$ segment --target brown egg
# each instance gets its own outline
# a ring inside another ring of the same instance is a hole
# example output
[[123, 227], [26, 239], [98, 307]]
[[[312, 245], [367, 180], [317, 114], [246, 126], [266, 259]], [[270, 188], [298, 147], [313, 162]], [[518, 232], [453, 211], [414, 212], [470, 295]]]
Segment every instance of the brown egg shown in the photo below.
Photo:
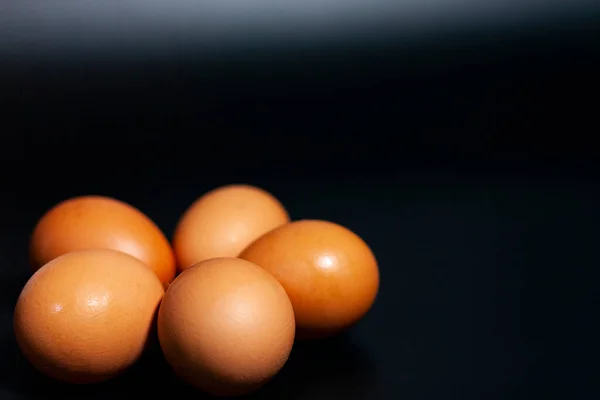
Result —
[[191, 205], [181, 218], [175, 231], [173, 239], [173, 245], [180, 270], [183, 270], [202, 260], [219, 257], [235, 257], [250, 243], [265, 233], [290, 221], [285, 209], [275, 197], [261, 189], [245, 185], [231, 185], [215, 189], [201, 197]]
[[159, 280], [141, 261], [121, 252], [110, 250], [85, 250], [66, 254], [55, 259], [44, 266], [33, 275], [22, 290], [17, 302], [14, 315], [14, 328], [17, 341], [27, 359], [43, 373], [53, 378], [72, 383], [91, 383], [103, 381], [118, 375], [134, 363], [141, 355], [146, 345], [164, 290]]
[[176, 271], [174, 254], [167, 239], [158, 227], [145, 214], [128, 204], [111, 198], [98, 196], [82, 196], [63, 201], [48, 211], [39, 221], [33, 232], [30, 247], [30, 257], [32, 266], [35, 270], [58, 256], [77, 250], [92, 249], [109, 249], [118, 250], [136, 257], [150, 267], [165, 285], [172, 281]]
[[296, 320], [298, 338], [311, 338], [329, 336], [352, 325], [365, 315], [375, 300], [379, 286], [379, 272], [376, 260], [370, 249], [362, 239], [346, 228], [330, 222], [311, 220], [295, 221], [274, 230], [260, 238], [243, 251], [240, 257], [261, 266], [273, 275], [284, 287], [293, 304]]
[[217, 258], [204, 261], [181, 273], [169, 287], [159, 310], [158, 323], [158, 333], [161, 346], [167, 360], [179, 376], [192, 385], [213, 395], [224, 396], [240, 395], [257, 389], [271, 379], [283, 366], [287, 360], [293, 344], [295, 332], [293, 308], [282, 286], [270, 275], [259, 267], [249, 262], [234, 258]]

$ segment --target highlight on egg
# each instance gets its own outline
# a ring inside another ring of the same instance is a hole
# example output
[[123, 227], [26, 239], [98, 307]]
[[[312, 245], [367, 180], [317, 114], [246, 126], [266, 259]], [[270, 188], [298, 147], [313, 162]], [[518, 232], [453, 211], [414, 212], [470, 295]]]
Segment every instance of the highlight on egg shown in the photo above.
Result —
[[176, 272], [175, 257], [169, 241], [155, 223], [138, 209], [120, 200], [102, 196], [80, 196], [63, 201], [51, 208], [40, 218], [33, 231], [30, 244], [30, 262], [34, 271], [55, 258], [72, 251], [90, 249], [110, 249], [124, 252], [144, 262], [157, 276], [165, 286], [173, 280]]
[[273, 195], [258, 187], [247, 185], [229, 185], [214, 189], [197, 199], [183, 214], [178, 223], [173, 236], [173, 246], [177, 259], [179, 269], [183, 270], [203, 260], [219, 257], [236, 257], [250, 243], [267, 232], [289, 222], [289, 216], [283, 205]]
[[300, 338], [319, 338], [333, 335], [353, 325], [367, 313], [374, 303], [379, 287], [379, 271], [376, 259], [370, 248], [358, 235], [341, 225], [326, 221], [314, 220], [302, 220], [289, 223], [267, 233], [248, 246], [239, 257], [259, 265], [275, 277], [285, 289], [293, 305], [297, 328], [296, 335]]
[[158, 333], [160, 344], [166, 359], [177, 375], [190, 384], [210, 394], [220, 396], [233, 396], [249, 393], [266, 384], [286, 363], [293, 345], [295, 334], [295, 322], [292, 304], [280, 283], [262, 268], [250, 262], [235, 258], [216, 258], [201, 262], [182, 272], [167, 289], [158, 314]]
[[82, 196], [69, 199], [54, 206], [41, 217], [32, 233], [29, 251], [33, 274], [21, 291], [14, 310], [14, 331], [18, 345], [27, 360], [43, 374], [61, 381], [81, 384], [102, 382], [122, 374], [139, 360], [155, 332], [167, 363], [183, 381], [213, 396], [239, 396], [255, 391], [270, 381], [286, 364], [295, 339], [313, 339], [331, 336], [351, 327], [367, 314], [377, 298], [380, 277], [377, 260], [367, 243], [350, 229], [330, 221], [304, 220], [291, 222], [287, 211], [278, 199], [263, 189], [248, 185], [227, 185], [215, 189], [195, 200], [178, 221], [171, 244], [155, 223], [138, 209], [122, 201], [102, 196]]
[[27, 282], [19, 296], [14, 312], [14, 331], [18, 345], [29, 362], [45, 375], [65, 382], [82, 384], [102, 382], [121, 374], [136, 362], [145, 350], [154, 327], [157, 310], [164, 293], [162, 284], [152, 271], [138, 259], [118, 251], [102, 249], [77, 251], [62, 255], [38, 269]]

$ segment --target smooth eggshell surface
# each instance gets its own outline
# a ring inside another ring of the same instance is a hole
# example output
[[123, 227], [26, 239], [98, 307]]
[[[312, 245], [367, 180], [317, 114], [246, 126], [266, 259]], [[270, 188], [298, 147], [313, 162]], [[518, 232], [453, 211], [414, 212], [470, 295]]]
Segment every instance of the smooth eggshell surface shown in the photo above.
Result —
[[82, 196], [63, 201], [52, 208], [40, 219], [33, 232], [30, 247], [30, 258], [34, 270], [59, 256], [76, 250], [93, 249], [114, 249], [131, 255], [142, 261], [152, 269], [164, 285], [173, 280], [176, 271], [174, 254], [167, 239], [155, 223], [139, 210], [128, 204], [115, 199], [99, 196]]
[[38, 270], [29, 280], [19, 296], [14, 313], [14, 328], [17, 341], [27, 359], [44, 374], [56, 379], [73, 383], [91, 383], [103, 381], [118, 375], [130, 366], [140, 357], [147, 343], [164, 290], [159, 280], [142, 262], [126, 254], [110, 250], [86, 250], [71, 253], [58, 257]]
[[271, 379], [283, 366], [287, 360], [293, 344], [295, 332], [293, 308], [282, 286], [270, 275], [259, 267], [249, 262], [234, 258], [218, 258], [204, 261], [182, 272], [169, 287], [160, 308], [158, 319], [158, 331], [160, 343], [167, 360], [179, 376], [192, 385], [213, 395], [224, 396], [240, 395], [257, 389]]
[[277, 199], [267, 192], [256, 187], [245, 185], [229, 185], [212, 190], [197, 200], [191, 205], [180, 219], [173, 237], [173, 246], [177, 259], [179, 268], [183, 270], [202, 260], [219, 257], [235, 257], [250, 243], [265, 233], [290, 221], [285, 209]]
[[304, 220], [290, 223], [268, 233], [257, 240], [241, 253], [240, 258], [250, 261], [262, 267], [274, 276], [284, 287], [293, 304], [297, 328], [297, 336], [301, 338], [311, 338], [329, 336], [352, 325], [365, 315], [375, 300], [379, 286], [379, 272], [376, 259], [367, 244], [358, 236], [346, 228], [332, 222], [312, 220]]

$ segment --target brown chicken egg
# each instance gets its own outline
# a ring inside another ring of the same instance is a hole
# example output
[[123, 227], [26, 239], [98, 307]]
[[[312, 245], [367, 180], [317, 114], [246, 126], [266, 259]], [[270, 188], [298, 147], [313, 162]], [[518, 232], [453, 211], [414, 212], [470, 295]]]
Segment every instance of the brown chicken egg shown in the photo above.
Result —
[[160, 282], [148, 267], [137, 259], [124, 253], [111, 250], [82, 250], [62, 255], [47, 264], [34, 273], [22, 290], [17, 302], [14, 315], [14, 329], [18, 345], [27, 359], [43, 373], [55, 379], [73, 383], [92, 383], [104, 381], [121, 373], [138, 360], [147, 343], [164, 290]]
[[293, 304], [298, 338], [314, 338], [332, 335], [352, 325], [365, 315], [375, 300], [379, 286], [379, 272], [376, 260], [368, 245], [358, 236], [346, 228], [331, 222], [312, 220], [301, 220], [282, 226], [262, 236], [241, 253], [240, 258], [250, 261], [262, 267], [274, 276], [284, 287]]
[[175, 258], [169, 242], [155, 223], [139, 210], [128, 204], [115, 199], [99, 196], [83, 196], [66, 200], [51, 208], [38, 222], [33, 232], [30, 245], [30, 257], [32, 266], [35, 270], [55, 258], [71, 251], [89, 249], [109, 249], [118, 250], [131, 255], [142, 261], [152, 269], [165, 286], [173, 280], [176, 271]]
[[219, 396], [231, 396], [244, 394], [259, 388], [271, 379], [286, 363], [293, 344], [295, 333], [295, 323], [292, 305], [282, 286], [269, 274], [259, 267], [247, 261], [234, 258], [218, 258], [203, 261], [181, 273], [168, 288], [160, 308], [158, 318], [158, 332], [160, 344], [166, 359], [180, 377], [192, 385], [208, 393]]
[[212, 190], [194, 202], [182, 216], [176, 228], [173, 238], [173, 246], [177, 259], [179, 268], [183, 270], [202, 260], [219, 257], [235, 257], [250, 243], [265, 233], [290, 221], [285, 209], [277, 199], [262, 189], [246, 185], [229, 185]]

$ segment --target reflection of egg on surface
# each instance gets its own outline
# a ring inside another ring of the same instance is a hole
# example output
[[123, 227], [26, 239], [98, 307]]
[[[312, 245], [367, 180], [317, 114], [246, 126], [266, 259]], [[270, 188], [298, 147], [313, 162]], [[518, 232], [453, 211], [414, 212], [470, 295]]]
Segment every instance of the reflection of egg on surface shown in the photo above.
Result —
[[136, 257], [150, 267], [164, 284], [168, 284], [175, 276], [175, 258], [168, 240], [156, 225], [143, 213], [129, 204], [111, 198], [98, 196], [82, 196], [63, 201], [52, 208], [40, 219], [33, 232], [30, 247], [30, 256], [33, 268], [36, 269], [59, 256], [72, 251], [88, 249], [109, 249], [118, 250]]
[[173, 237], [173, 245], [177, 259], [179, 268], [183, 270], [203, 260], [219, 257], [235, 257], [250, 243], [265, 233], [290, 221], [284, 206], [273, 196], [267, 192], [256, 187], [245, 185], [229, 185], [212, 190], [198, 199], [188, 208], [179, 221]]
[[269, 274], [259, 267], [249, 262], [234, 258], [218, 258], [204, 261], [182, 272], [170, 285], [161, 304], [158, 319], [158, 333], [161, 347], [168, 362], [182, 379], [204, 391], [216, 395], [240, 395], [257, 389], [271, 379], [283, 366], [287, 360], [293, 344], [295, 332], [293, 308], [282, 286]]
[[164, 293], [161, 283], [144, 263], [128, 255], [114, 250], [83, 250], [62, 255], [39, 269], [29, 280], [23, 289], [16, 304], [14, 316], [14, 328], [17, 341], [25, 356], [34, 366], [47, 375], [56, 379], [74, 383], [90, 383], [103, 381], [118, 375], [134, 363], [142, 354], [152, 329], [157, 308]]
[[373, 304], [379, 288], [379, 272], [376, 259], [367, 244], [353, 232], [342, 226], [327, 221], [304, 220], [290, 223], [274, 230], [259, 238], [240, 254], [240, 258], [256, 263], [272, 274], [284, 287], [293, 305], [298, 329], [297, 335], [302, 338], [329, 336], [348, 327], [363, 317]]

